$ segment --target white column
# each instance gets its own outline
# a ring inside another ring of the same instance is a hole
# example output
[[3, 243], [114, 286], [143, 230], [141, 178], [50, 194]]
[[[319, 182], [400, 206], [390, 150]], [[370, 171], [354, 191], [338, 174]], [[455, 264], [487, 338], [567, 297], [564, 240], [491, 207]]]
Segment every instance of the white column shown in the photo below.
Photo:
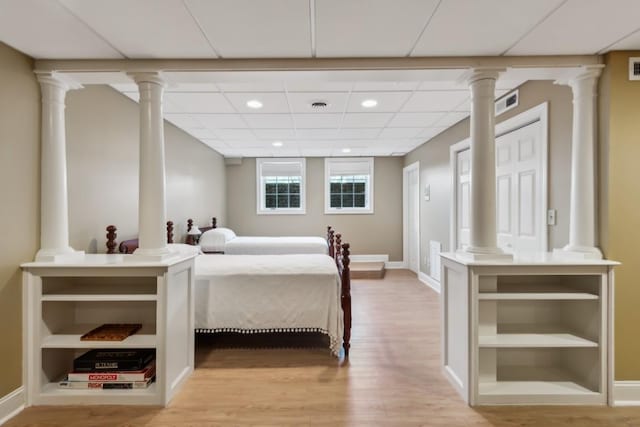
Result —
[[160, 260], [168, 256], [169, 252], [166, 239], [166, 189], [163, 120], [163, 96], [164, 82], [158, 73], [133, 73], [132, 76], [138, 85], [140, 97], [139, 104], [140, 112], [139, 201], [139, 248], [135, 251], [134, 255]]
[[468, 79], [471, 95], [470, 134], [470, 154], [471, 168], [470, 191], [470, 244], [461, 254], [475, 259], [489, 259], [511, 257], [497, 247], [496, 220], [495, 127], [495, 83], [501, 70], [493, 69], [479, 69], [472, 71]]
[[36, 75], [40, 84], [42, 97], [41, 138], [41, 210], [40, 248], [36, 255], [36, 261], [56, 261], [65, 257], [83, 255], [83, 252], [75, 251], [69, 244], [67, 172], [66, 159], [65, 106], [65, 98], [67, 90], [81, 87], [71, 87], [68, 83], [61, 80], [51, 73], [44, 73]]
[[582, 72], [575, 77], [568, 80], [567, 84], [571, 87], [573, 94], [573, 117], [571, 171], [570, 220], [569, 244], [561, 250], [555, 252], [573, 257], [602, 259], [602, 253], [596, 246], [595, 194], [596, 190], [595, 163], [595, 148], [596, 112], [597, 82], [602, 66], [590, 66], [584, 68]]

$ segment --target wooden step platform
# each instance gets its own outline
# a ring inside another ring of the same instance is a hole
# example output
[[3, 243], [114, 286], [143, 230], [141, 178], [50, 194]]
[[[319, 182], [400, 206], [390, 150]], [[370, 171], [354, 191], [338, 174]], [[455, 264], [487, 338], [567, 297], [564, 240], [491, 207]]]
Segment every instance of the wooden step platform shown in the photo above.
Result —
[[384, 262], [351, 262], [350, 266], [351, 274], [351, 279], [380, 279], [384, 278], [385, 272], [385, 266]]

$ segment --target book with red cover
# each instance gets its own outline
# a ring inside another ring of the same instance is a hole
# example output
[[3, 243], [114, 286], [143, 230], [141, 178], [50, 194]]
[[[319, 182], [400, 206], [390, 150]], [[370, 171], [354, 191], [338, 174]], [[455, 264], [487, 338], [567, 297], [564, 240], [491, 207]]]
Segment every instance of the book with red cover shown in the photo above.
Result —
[[148, 388], [153, 381], [153, 377], [143, 381], [130, 381], [108, 382], [97, 382], [75, 381], [61, 381], [57, 384], [59, 388], [70, 389], [143, 389]]
[[76, 372], [102, 372], [125, 371], [133, 371], [142, 370], [150, 362], [155, 359], [155, 349], [95, 349], [89, 351], [73, 360], [73, 370]]
[[145, 381], [154, 376], [156, 371], [155, 360], [148, 364], [143, 370], [129, 371], [94, 372], [80, 372], [74, 371], [69, 373], [67, 377], [67, 381], [94, 382], [119, 382], [124, 381], [128, 382]]

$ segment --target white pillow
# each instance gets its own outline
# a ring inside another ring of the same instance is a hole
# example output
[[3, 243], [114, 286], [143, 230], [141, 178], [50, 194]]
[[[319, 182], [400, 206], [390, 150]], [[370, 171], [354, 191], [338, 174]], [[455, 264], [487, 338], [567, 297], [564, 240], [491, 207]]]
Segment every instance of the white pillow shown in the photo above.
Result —
[[198, 255], [202, 253], [201, 248], [198, 246], [191, 245], [178, 243], [168, 244], [169, 251], [172, 252], [177, 253], [181, 255]]
[[217, 252], [225, 250], [226, 242], [236, 238], [236, 234], [230, 229], [222, 227], [209, 230], [203, 233], [200, 237], [199, 244], [204, 252]]

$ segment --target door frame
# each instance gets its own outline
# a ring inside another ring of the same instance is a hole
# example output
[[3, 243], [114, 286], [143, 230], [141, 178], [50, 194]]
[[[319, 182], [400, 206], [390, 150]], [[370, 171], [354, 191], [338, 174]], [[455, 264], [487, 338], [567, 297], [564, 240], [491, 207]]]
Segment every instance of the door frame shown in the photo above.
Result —
[[421, 260], [420, 256], [421, 250], [420, 219], [420, 174], [419, 161], [417, 161], [403, 168], [403, 262], [404, 268], [410, 269], [408, 252], [409, 250], [408, 232], [409, 228], [408, 219], [408, 200], [409, 195], [408, 186], [408, 176], [411, 171], [416, 171], [418, 179], [416, 195], [417, 199], [418, 214], [417, 218], [418, 240], [418, 251], [417, 255], [418, 259], [418, 269], [417, 274], [420, 274], [421, 270]]
[[[497, 138], [505, 134], [512, 132], [540, 120], [541, 126], [541, 155], [543, 160], [541, 173], [542, 177], [542, 206], [541, 206], [544, 229], [542, 240], [545, 251], [549, 251], [548, 240], [549, 229], [546, 220], [548, 205], [548, 165], [549, 161], [548, 152], [548, 102], [544, 102], [511, 118], [501, 122], [495, 126], [495, 137]], [[460, 152], [470, 148], [470, 137], [450, 146], [450, 164], [451, 172], [452, 194], [450, 206], [451, 219], [450, 224], [450, 250], [454, 253], [457, 249], [458, 210], [457, 201], [458, 192], [457, 187], [457, 154]]]

